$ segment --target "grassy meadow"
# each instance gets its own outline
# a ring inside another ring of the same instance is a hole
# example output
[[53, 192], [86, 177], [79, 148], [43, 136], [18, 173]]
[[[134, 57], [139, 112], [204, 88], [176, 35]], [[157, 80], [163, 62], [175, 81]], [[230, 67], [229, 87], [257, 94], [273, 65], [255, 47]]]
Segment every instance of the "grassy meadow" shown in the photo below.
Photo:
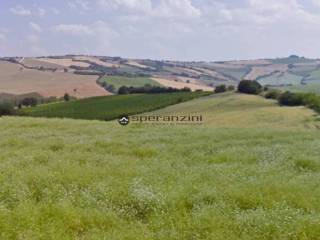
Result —
[[202, 126], [162, 126], [142, 124], [130, 124], [126, 127], [121, 126], [115, 121], [105, 122], [97, 121], [19, 117], [4, 117], [0, 119], [0, 184], [0, 239], [82, 239], [118, 239], [157, 240], [180, 239], [191, 240], [198, 239], [231, 240], [278, 239], [285, 240], [320, 239], [320, 152], [319, 117], [312, 111], [303, 107], [278, 107], [275, 102], [261, 97], [227, 93], [205, 97], [165, 108], [148, 114], [195, 114], [202, 113], [205, 119]]
[[108, 84], [108, 85], [112, 85], [114, 86], [116, 91], [122, 86], [131, 87], [142, 87], [148, 84], [148, 85], [153, 86], [161, 86], [159, 83], [149, 78], [145, 77], [133, 77], [115, 76], [106, 76], [108, 77], [104, 77], [98, 81], [101, 83], [104, 82]]
[[19, 110], [18, 114], [35, 117], [60, 118], [84, 119], [91, 120], [110, 120], [115, 119], [124, 114], [130, 115], [148, 111], [150, 111], [165, 107], [169, 105], [175, 104], [193, 99], [199, 97], [208, 95], [213, 93], [207, 92], [179, 92], [177, 93], [149, 94], [141, 94], [119, 95], [100, 97], [96, 97], [66, 102], [53, 103], [40, 105], [32, 108], [26, 108]]

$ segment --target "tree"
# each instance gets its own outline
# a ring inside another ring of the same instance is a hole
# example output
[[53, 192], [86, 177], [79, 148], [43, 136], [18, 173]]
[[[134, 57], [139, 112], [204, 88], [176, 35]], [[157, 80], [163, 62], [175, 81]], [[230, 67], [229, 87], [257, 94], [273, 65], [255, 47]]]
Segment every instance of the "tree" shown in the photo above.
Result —
[[118, 93], [119, 94], [128, 94], [129, 93], [129, 89], [125, 86], [123, 86], [119, 88]]
[[65, 93], [63, 98], [65, 99], [63, 100], [67, 102], [70, 101], [70, 95], [67, 93]]
[[14, 113], [14, 108], [12, 104], [5, 102], [0, 102], [0, 116], [6, 115], [10, 115]]
[[33, 97], [28, 97], [30, 98], [24, 98], [21, 102], [22, 105], [25, 106], [36, 106], [38, 103], [38, 99]]
[[216, 93], [222, 93], [227, 91], [226, 85], [220, 85], [216, 87], [214, 91]]
[[257, 81], [245, 80], [241, 80], [238, 86], [238, 91], [242, 93], [251, 94], [257, 95], [258, 94], [262, 91], [262, 87]]
[[235, 90], [235, 86], [231, 85], [229, 85], [227, 89], [229, 91], [234, 91]]

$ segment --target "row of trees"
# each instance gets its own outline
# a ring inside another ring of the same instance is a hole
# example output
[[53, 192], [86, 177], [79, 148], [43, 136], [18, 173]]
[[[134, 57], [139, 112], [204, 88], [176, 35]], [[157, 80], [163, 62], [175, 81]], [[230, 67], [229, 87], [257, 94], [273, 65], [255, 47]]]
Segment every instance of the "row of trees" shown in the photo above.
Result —
[[150, 94], [159, 93], [164, 93], [183, 92], [191, 92], [191, 89], [186, 87], [182, 89], [173, 88], [169, 87], [169, 88], [164, 87], [150, 86], [147, 85], [143, 87], [129, 87], [123, 86], [119, 88], [118, 93], [119, 94], [123, 95], [124, 94], [129, 94], [146, 93]]

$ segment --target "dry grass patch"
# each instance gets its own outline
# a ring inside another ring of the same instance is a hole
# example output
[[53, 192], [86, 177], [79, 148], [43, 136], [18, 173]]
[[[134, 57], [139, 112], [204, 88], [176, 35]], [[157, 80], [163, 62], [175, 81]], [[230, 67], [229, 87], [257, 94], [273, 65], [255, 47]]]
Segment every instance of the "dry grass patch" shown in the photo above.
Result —
[[[23, 69], [17, 64], [13, 64], [8, 62], [0, 61], [0, 92], [12, 94], [24, 94], [34, 92], [38, 93], [45, 97], [55, 96], [60, 97], [67, 93], [78, 98], [83, 98], [95, 96], [101, 96], [108, 95], [108, 93], [96, 83], [97, 76], [93, 76], [77, 75], [69, 73], [55, 72], [57, 73]], [[76, 93], [73, 89], [77, 89]]]

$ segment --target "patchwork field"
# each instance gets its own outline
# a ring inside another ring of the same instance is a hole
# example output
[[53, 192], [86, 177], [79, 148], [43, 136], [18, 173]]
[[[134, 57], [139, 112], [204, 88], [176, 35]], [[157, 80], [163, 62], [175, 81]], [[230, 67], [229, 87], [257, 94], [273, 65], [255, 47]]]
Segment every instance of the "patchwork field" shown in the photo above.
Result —
[[245, 79], [251, 80], [255, 80], [259, 78], [260, 77], [264, 76], [269, 75], [275, 72], [284, 73], [286, 72], [288, 68], [287, 65], [284, 65], [281, 64], [277, 65], [272, 65], [260, 67], [253, 67], [251, 71], [248, 75], [245, 76]]
[[0, 93], [19, 94], [33, 93], [35, 92], [45, 97], [55, 96], [60, 97], [67, 93], [78, 98], [82, 98], [94, 96], [103, 96], [108, 95], [108, 92], [106, 91], [96, 83], [98, 76], [87, 76], [61, 72], [57, 73], [43, 71], [24, 69], [17, 64], [9, 63], [10, 62], [0, 61]]
[[154, 77], [151, 79], [166, 87], [170, 87], [179, 89], [183, 89], [185, 87], [189, 88], [193, 91], [200, 90], [198, 89], [205, 91], [213, 91], [213, 88], [208, 86], [197, 84], [183, 82], [179, 82], [172, 80], [162, 78], [158, 77]]
[[60, 118], [65, 118], [97, 120], [110, 120], [115, 119], [124, 114], [130, 115], [154, 110], [165, 107], [169, 105], [175, 104], [213, 93], [211, 92], [207, 93], [205, 92], [181, 92], [179, 93], [149, 94], [136, 94], [89, 98], [76, 101], [64, 102], [42, 105], [32, 108], [27, 108], [20, 110], [20, 114], [30, 116], [37, 117]]
[[110, 85], [114, 86], [116, 92], [121, 86], [134, 87], [142, 87], [146, 85], [147, 84], [151, 86], [162, 86], [159, 83], [149, 78], [143, 77], [132, 77], [114, 76], [109, 76], [102, 78], [98, 81], [101, 83], [104, 82]]
[[284, 85], [301, 85], [301, 82], [303, 78], [304, 77], [296, 75], [289, 73], [275, 73], [270, 76], [258, 79], [258, 82], [263, 85], [279, 86]]
[[318, 157], [320, 153], [319, 118], [312, 111], [302, 107], [278, 107], [275, 102], [255, 96], [219, 94], [168, 107], [151, 114], [192, 113], [204, 114], [204, 124], [200, 126], [163, 126], [139, 124], [130, 124], [124, 128], [115, 121], [110, 122], [6, 117], [0, 119], [0, 168], [1, 198], [0, 219], [0, 239], [146, 239], [150, 240], [185, 239], [246, 240], [263, 239], [319, 239], [320, 233], [320, 163]]

